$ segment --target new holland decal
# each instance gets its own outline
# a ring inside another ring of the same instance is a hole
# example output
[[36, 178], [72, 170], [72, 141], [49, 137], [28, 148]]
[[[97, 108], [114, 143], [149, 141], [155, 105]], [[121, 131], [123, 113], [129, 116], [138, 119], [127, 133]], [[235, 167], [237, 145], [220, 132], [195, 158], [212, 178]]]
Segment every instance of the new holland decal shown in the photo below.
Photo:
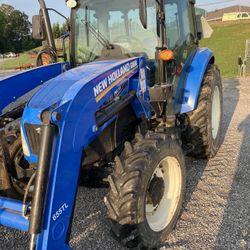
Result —
[[105, 78], [96, 85], [93, 89], [95, 98], [96, 98], [96, 102], [98, 102], [113, 88], [120, 83], [127, 77], [135, 70], [138, 68], [138, 64], [137, 60], [134, 60], [134, 61], [127, 63], [123, 65], [119, 68], [111, 73]]

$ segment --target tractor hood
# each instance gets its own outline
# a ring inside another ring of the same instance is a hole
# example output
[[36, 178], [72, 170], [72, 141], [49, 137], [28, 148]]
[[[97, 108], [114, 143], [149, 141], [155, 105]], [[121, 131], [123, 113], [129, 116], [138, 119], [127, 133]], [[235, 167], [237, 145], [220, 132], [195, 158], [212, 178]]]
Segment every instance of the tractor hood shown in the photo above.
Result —
[[115, 60], [99, 61], [86, 64], [68, 71], [52, 79], [45, 84], [32, 98], [28, 104], [28, 109], [38, 109], [41, 111], [48, 109], [53, 106], [53, 108], [65, 102], [69, 101], [69, 93], [72, 99], [75, 93], [77, 93], [77, 89], [81, 88], [88, 83], [93, 85], [93, 86], [103, 78], [105, 77], [105, 73], [109, 71], [125, 64], [129, 61], [131, 61], [131, 59], [127, 60]]
[[[142, 96], [146, 97], [146, 82], [145, 77], [141, 77], [141, 88], [138, 88], [139, 70], [141, 66], [144, 67], [145, 58], [132, 58], [124, 60], [114, 60], [98, 61], [86, 64], [76, 68], [69, 70], [45, 83], [41, 89], [36, 92], [27, 105], [22, 116], [22, 134], [23, 146], [26, 159], [33, 163], [37, 162], [37, 157], [38, 149], [34, 146], [39, 145], [35, 139], [42, 123], [41, 114], [45, 111], [50, 111], [50, 118], [52, 123], [56, 122], [54, 119], [55, 112], [57, 111], [63, 116], [58, 125], [61, 130], [65, 121], [72, 119], [72, 127], [76, 124], [81, 117], [85, 117], [87, 123], [95, 124], [95, 115], [98, 110], [105, 105], [119, 93], [120, 96], [125, 95], [131, 87], [135, 92], [142, 91]], [[143, 109], [138, 103], [138, 117]], [[77, 115], [79, 113], [85, 114], [82, 116]], [[76, 117], [71, 118], [75, 113]], [[137, 84], [133, 83], [137, 80]], [[92, 130], [87, 133], [92, 133]], [[142, 76], [145, 76], [145, 72]], [[135, 78], [132, 76], [138, 76]], [[73, 111], [68, 111], [73, 109]]]

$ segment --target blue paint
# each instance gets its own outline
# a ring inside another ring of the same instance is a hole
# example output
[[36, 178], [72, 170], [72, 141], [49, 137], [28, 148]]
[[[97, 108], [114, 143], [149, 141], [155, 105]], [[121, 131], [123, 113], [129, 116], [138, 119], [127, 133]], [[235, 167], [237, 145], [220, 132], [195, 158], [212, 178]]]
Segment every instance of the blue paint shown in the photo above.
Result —
[[[46, 198], [45, 209], [42, 232], [38, 235], [37, 244], [37, 249], [69, 249], [67, 238], [67, 234], [73, 210], [78, 181], [83, 149], [88, 147], [92, 141], [96, 139], [99, 135], [116, 117], [112, 118], [101, 127], [97, 128], [95, 117], [96, 111], [102, 107], [110, 97], [114, 96], [115, 92], [127, 82], [127, 87], [121, 92], [120, 96], [126, 95], [129, 91], [136, 90], [136, 95], [131, 104], [137, 116], [145, 115], [146, 118], [151, 118], [151, 109], [149, 101], [148, 82], [146, 78], [144, 91], [143, 93], [140, 80], [140, 72], [146, 72], [146, 65], [143, 58], [131, 58], [126, 60], [113, 60], [90, 63], [71, 70], [47, 82], [32, 98], [28, 104], [24, 112], [22, 122], [23, 129], [25, 123], [34, 124], [41, 124], [40, 116], [42, 111], [49, 110], [51, 114], [58, 111], [61, 115], [61, 119], [57, 121], [51, 116], [51, 122], [57, 126], [57, 134], [55, 135], [52, 153], [47, 196]], [[102, 98], [96, 99], [101, 95], [95, 96], [94, 88], [102, 81], [127, 64], [132, 65], [137, 65], [106, 88], [101, 89]], [[52, 216], [65, 204], [66, 209], [58, 217]]]
[[19, 201], [14, 200], [2, 197], [0, 197], [0, 225], [10, 227], [19, 230], [23, 231], [28, 232], [29, 222], [29, 221], [24, 218], [21, 213], [22, 213], [22, 203]]
[[26, 232], [28, 232], [29, 225], [29, 221], [24, 218], [21, 214], [14, 212], [8, 211], [10, 210], [0, 209], [0, 225], [12, 228]]
[[179, 114], [182, 108], [184, 95], [185, 91], [186, 82], [189, 72], [190, 65], [192, 64], [194, 57], [195, 56], [197, 51], [195, 50], [190, 54], [186, 60], [184, 65], [178, 82], [176, 91], [174, 99], [174, 112], [175, 114]]
[[51, 79], [57, 76], [63, 72], [66, 64], [64, 63], [58, 63], [33, 69], [23, 72], [4, 78], [0, 80], [0, 114], [5, 107], [33, 89]]
[[[115, 116], [108, 121], [101, 127], [97, 127], [95, 114], [124, 84], [128, 84], [119, 95], [123, 96], [131, 91], [135, 91], [136, 95], [130, 103], [137, 117], [144, 116], [150, 120], [152, 113], [148, 88], [148, 79], [146, 65], [144, 58], [131, 58], [126, 60], [111, 60], [89, 63], [63, 73], [59, 69], [54, 71], [55, 76], [50, 75], [46, 82], [38, 92], [31, 99], [26, 106], [22, 119], [22, 127], [27, 145], [28, 141], [24, 126], [26, 123], [30, 124], [41, 125], [41, 115], [44, 110], [49, 111], [51, 116], [51, 123], [57, 126], [57, 132], [54, 137], [48, 185], [43, 221], [42, 231], [37, 238], [37, 249], [42, 250], [49, 249], [70, 249], [67, 240], [67, 235], [73, 211], [83, 150], [89, 146], [99, 135], [102, 131], [110, 125], [116, 118]], [[184, 95], [179, 98], [182, 113], [190, 112], [196, 107], [202, 81], [205, 72], [208, 64], [213, 55], [209, 49], [198, 49], [195, 54], [189, 58], [188, 64], [185, 65], [180, 79], [183, 87], [176, 92], [180, 93], [184, 91]], [[15, 216], [4, 209], [0, 209], [0, 223], [13, 228], [16, 220], [19, 223], [14, 227], [27, 232], [28, 223], [16, 214]], [[136, 66], [120, 76], [119, 79], [107, 85], [99, 85], [113, 73], [118, 71], [127, 64]], [[33, 155], [28, 145], [30, 156], [25, 156], [31, 163], [37, 163], [38, 159], [38, 155]], [[56, 112], [61, 114], [61, 119], [57, 121], [51, 113]], [[145, 74], [145, 89], [143, 92], [142, 75], [143, 71]], [[61, 207], [66, 207], [60, 214], [59, 212]], [[20, 88], [18, 94], [23, 93], [23, 88]], [[99, 86], [98, 90], [98, 94], [93, 90]], [[10, 82], [16, 83], [16, 79]], [[37, 83], [40, 78], [36, 77]], [[26, 91], [30, 87], [26, 87]], [[14, 97], [9, 97], [9, 100]], [[18, 204], [16, 204], [18, 210]]]
[[103, 61], [86, 64], [66, 72], [51, 80], [46, 83], [45, 86], [36, 93], [27, 106], [34, 108], [46, 109], [52, 105], [56, 104], [60, 105], [60, 102], [65, 102], [65, 99], [69, 99], [73, 98], [74, 94], [72, 91], [75, 92], [80, 88], [88, 84], [94, 87], [96, 83], [100, 81], [111, 71], [117, 68], [117, 66], [120, 66], [120, 62], [116, 60], [112, 60], [108, 61]]
[[18, 201], [3, 197], [0, 197], [0, 209], [4, 208], [5, 209], [13, 210], [19, 212], [23, 211], [22, 210], [22, 202]]
[[32, 154], [25, 131], [24, 123], [25, 124], [30, 123], [34, 125], [42, 125], [41, 116], [41, 109], [33, 108], [28, 107], [30, 106], [26, 106], [24, 113], [22, 117], [22, 121], [21, 126], [23, 133], [24, 136], [23, 137], [27, 145], [29, 151], [29, 155], [25, 155], [26, 160], [33, 164], [37, 163], [38, 161], [38, 155], [36, 155]]
[[[140, 92], [138, 80], [139, 72], [139, 65], [146, 66], [140, 62], [144, 59], [133, 58], [135, 59], [119, 60], [112, 60], [89, 63], [66, 72], [53, 79], [49, 80], [30, 100], [24, 112], [22, 120], [22, 127], [24, 128], [24, 123], [41, 124], [40, 115], [43, 110], [58, 110], [62, 115], [62, 121], [66, 118], [62, 113], [61, 109], [67, 102], [70, 106], [73, 101], [77, 103], [76, 107], [70, 112], [74, 112], [74, 118], [71, 122], [71, 141], [73, 141], [76, 148], [84, 141], [83, 147], [87, 147], [112, 121], [112, 119], [109, 121], [96, 131], [93, 132], [93, 126], [96, 125], [95, 116], [95, 112], [104, 104], [106, 100], [110, 98], [121, 85], [128, 81], [130, 86], [127, 90], [122, 92], [123, 96], [130, 90], [135, 89], [138, 93]], [[96, 100], [94, 94], [94, 88], [97, 84], [124, 65], [136, 61], [138, 66], [118, 84], [111, 89], [98, 103]], [[133, 101], [132, 105], [138, 118], [145, 112], [147, 118], [150, 118], [151, 114], [151, 108], [149, 102], [148, 89], [144, 94], [144, 98], [138, 98], [138, 101]], [[27, 160], [33, 163], [37, 163], [38, 157], [30, 152], [30, 156], [24, 156]], [[90, 124], [88, 130], [83, 130], [79, 136], [77, 131], [82, 130], [82, 123]], [[27, 142], [27, 136], [24, 134]], [[78, 95], [80, 91], [82, 94]], [[59, 131], [61, 131], [60, 126], [59, 127]]]
[[196, 53], [190, 66], [186, 68], [187, 76], [185, 83], [184, 95], [183, 96], [182, 101], [181, 114], [187, 113], [192, 111], [196, 109], [199, 96], [200, 92], [200, 90], [203, 79], [205, 73], [210, 60], [213, 56], [213, 54], [211, 50], [207, 48], [201, 48], [197, 49]]

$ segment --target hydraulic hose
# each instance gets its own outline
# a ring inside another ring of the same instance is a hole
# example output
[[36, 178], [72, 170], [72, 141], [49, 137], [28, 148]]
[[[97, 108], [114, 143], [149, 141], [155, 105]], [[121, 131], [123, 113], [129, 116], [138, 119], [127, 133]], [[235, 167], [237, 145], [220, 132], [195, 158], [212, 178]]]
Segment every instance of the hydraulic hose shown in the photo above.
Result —
[[48, 46], [48, 47], [43, 48], [38, 54], [36, 64], [38, 66], [42, 66], [44, 65], [43, 56], [46, 55], [51, 59], [51, 63], [56, 63], [57, 61], [57, 53], [53, 48]]

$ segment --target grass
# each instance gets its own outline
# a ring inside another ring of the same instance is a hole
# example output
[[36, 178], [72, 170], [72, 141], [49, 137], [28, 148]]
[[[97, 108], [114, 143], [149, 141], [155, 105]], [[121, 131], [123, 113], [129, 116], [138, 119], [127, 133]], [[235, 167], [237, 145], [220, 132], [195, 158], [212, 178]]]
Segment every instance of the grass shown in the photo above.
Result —
[[216, 64], [220, 67], [223, 78], [234, 78], [238, 76], [238, 57], [241, 56], [243, 60], [245, 56], [245, 50], [246, 40], [250, 38], [250, 20], [246, 21], [238, 22], [216, 22], [210, 24], [214, 30], [214, 32], [211, 38], [202, 40], [200, 46], [203, 47], [208, 47], [213, 50], [216, 58]]
[[35, 64], [36, 59], [30, 57], [32, 56], [26, 53], [22, 53], [24, 54], [20, 54], [20, 56], [16, 58], [6, 59], [5, 60], [1, 62], [1, 58], [0, 61], [0, 70], [14, 70], [19, 67], [23, 65], [30, 64]]
[[[43, 47], [38, 47], [24, 53], [20, 54], [20, 56], [16, 58], [6, 59], [4, 61], [0, 59], [0, 70], [14, 70], [19, 67], [24, 65], [31, 64], [36, 65], [36, 58], [30, 54], [32, 52], [36, 52], [38, 53], [41, 49]], [[62, 49], [62, 45], [61, 41], [57, 40], [56, 45], [57, 49]], [[69, 47], [69, 42], [67, 38], [66, 41], [66, 49], [68, 52], [67, 48]]]

